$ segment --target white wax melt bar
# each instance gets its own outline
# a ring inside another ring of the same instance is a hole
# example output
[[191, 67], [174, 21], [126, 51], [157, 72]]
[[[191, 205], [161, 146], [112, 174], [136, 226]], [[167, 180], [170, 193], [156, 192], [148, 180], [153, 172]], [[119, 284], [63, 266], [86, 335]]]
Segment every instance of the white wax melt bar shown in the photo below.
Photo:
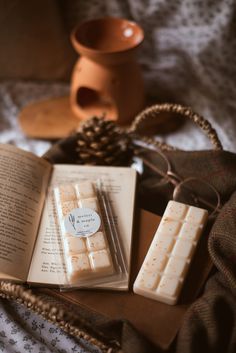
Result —
[[206, 210], [170, 200], [168, 204], [144, 261], [133, 287], [135, 293], [172, 305], [177, 303], [189, 266], [193, 257], [196, 246], [208, 217], [208, 213]]
[[114, 269], [107, 240], [105, 234], [102, 230], [103, 229], [102, 222], [100, 228], [93, 234], [86, 237], [79, 237], [69, 233], [66, 230], [64, 222], [65, 217], [75, 208], [89, 208], [98, 213], [101, 219], [101, 213], [99, 207], [99, 203], [92, 182], [87, 181], [82, 183], [66, 185], [60, 186], [54, 190], [57, 210], [59, 217], [59, 225], [61, 230], [62, 240], [65, 256], [65, 261], [67, 269], [68, 277], [70, 283], [76, 283], [80, 278], [89, 277], [99, 276], [110, 274], [114, 272]]

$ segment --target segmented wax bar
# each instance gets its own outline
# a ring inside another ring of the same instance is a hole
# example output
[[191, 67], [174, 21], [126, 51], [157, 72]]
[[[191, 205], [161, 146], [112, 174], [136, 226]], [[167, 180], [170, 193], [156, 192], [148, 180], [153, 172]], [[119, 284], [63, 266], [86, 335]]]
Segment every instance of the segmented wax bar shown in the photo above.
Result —
[[173, 201], [169, 201], [166, 209], [155, 235], [144, 261], [134, 284], [134, 292], [153, 299], [172, 305], [176, 304], [185, 278], [195, 250], [204, 226], [207, 220], [208, 214], [206, 210]]
[[70, 282], [74, 282], [86, 276], [92, 276], [97, 274], [102, 275], [113, 273], [114, 270], [110, 254], [108, 243], [102, 226], [102, 221], [99, 230], [92, 235], [85, 237], [81, 237], [75, 236], [67, 232], [63, 221], [69, 212], [76, 208], [88, 208], [98, 213], [101, 219], [101, 213], [99, 208], [99, 204], [93, 184], [88, 181], [76, 184], [63, 185], [55, 189], [54, 192], [59, 220], [59, 224], [61, 229], [63, 245], [68, 276]]

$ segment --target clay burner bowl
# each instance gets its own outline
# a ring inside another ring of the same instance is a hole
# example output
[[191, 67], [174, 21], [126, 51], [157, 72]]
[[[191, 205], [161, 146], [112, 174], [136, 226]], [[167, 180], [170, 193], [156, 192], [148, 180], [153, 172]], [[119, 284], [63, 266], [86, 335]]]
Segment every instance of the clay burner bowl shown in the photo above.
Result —
[[126, 52], [134, 49], [142, 43], [144, 36], [142, 29], [135, 23], [124, 19], [116, 18], [104, 18], [102, 19], [98, 19], [83, 23], [75, 30], [72, 39], [73, 44], [79, 53], [83, 54], [92, 55], [93, 50], [99, 56], [104, 53], [105, 54], [109, 54], [123, 52], [127, 55]]
[[81, 119], [85, 119], [95, 115], [105, 115], [108, 119], [117, 120], [121, 123], [125, 123], [131, 120], [134, 116], [143, 106], [144, 99], [142, 79], [140, 69], [135, 60], [135, 52], [137, 48], [142, 42], [144, 38], [143, 30], [135, 23], [124, 19], [118, 18], [106, 17], [85, 22], [78, 26], [72, 33], [71, 38], [73, 46], [80, 55], [80, 57], [74, 69], [71, 86], [71, 104], [73, 112]]

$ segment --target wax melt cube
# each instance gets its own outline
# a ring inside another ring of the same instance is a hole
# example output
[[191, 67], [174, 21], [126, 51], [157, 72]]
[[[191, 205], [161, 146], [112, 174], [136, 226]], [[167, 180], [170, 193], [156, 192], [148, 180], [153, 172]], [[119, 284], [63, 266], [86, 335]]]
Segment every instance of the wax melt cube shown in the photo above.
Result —
[[183, 239], [185, 239], [191, 241], [198, 241], [199, 238], [201, 234], [202, 230], [202, 228], [197, 225], [190, 223], [184, 223], [179, 233], [179, 237]]
[[100, 250], [106, 248], [106, 243], [105, 238], [103, 232], [98, 232], [96, 233], [88, 237], [87, 237], [86, 241], [87, 247], [89, 251], [93, 251]]
[[169, 201], [168, 206], [165, 211], [163, 215], [163, 217], [164, 219], [169, 218], [173, 220], [181, 220], [185, 216], [188, 209], [187, 205], [174, 201]]
[[96, 194], [94, 188], [93, 183], [89, 181], [84, 181], [86, 182], [83, 182], [76, 184], [75, 188], [79, 198], [82, 199], [90, 198], [92, 197], [96, 197]]
[[76, 253], [81, 253], [86, 252], [86, 248], [85, 241], [83, 238], [81, 238], [73, 236], [69, 236], [64, 238], [64, 245], [65, 251], [67, 254]]
[[67, 201], [75, 201], [77, 198], [75, 189], [73, 185], [69, 184], [67, 185], [61, 185], [59, 188], [60, 199], [62, 203], [66, 202]]
[[154, 249], [148, 253], [144, 263], [144, 269], [147, 271], [153, 271], [151, 272], [157, 271], [161, 271], [164, 267], [168, 259], [166, 252], [161, 252], [157, 254], [157, 253], [156, 249]]
[[79, 202], [79, 207], [84, 208], [89, 208], [97, 212], [99, 211], [99, 208], [98, 203], [96, 198], [88, 198], [86, 199], [81, 199]]
[[184, 276], [188, 266], [188, 262], [186, 262], [184, 258], [171, 257], [169, 260], [165, 269], [165, 274], [168, 275], [172, 275], [180, 277]]
[[157, 292], [158, 293], [162, 295], [164, 295], [172, 297], [176, 297], [180, 289], [180, 286], [181, 284], [178, 278], [164, 275], [161, 280], [158, 287]]
[[154, 246], [156, 250], [157, 255], [158, 253], [159, 252], [169, 252], [172, 247], [173, 247], [174, 241], [173, 237], [160, 233], [159, 236], [156, 241], [154, 245]]
[[208, 215], [207, 211], [206, 210], [191, 206], [188, 211], [187, 214], [186, 218], [186, 222], [189, 222], [193, 224], [200, 224], [198, 225], [204, 224], [206, 219]]
[[68, 202], [64, 202], [61, 204], [62, 216], [64, 217], [75, 208], [79, 207], [78, 206], [78, 203], [75, 201], [66, 201]]
[[173, 253], [172, 251], [173, 256], [183, 257], [186, 258], [190, 258], [192, 254], [194, 247], [193, 243], [192, 243], [189, 241], [182, 239], [178, 239], [173, 249]]
[[67, 267], [68, 271], [68, 274], [71, 280], [73, 280], [73, 281], [88, 273], [91, 269], [88, 257], [86, 254], [82, 253], [82, 254], [75, 255], [68, 257]]
[[160, 279], [160, 275], [156, 272], [148, 271], [144, 271], [140, 276], [138, 280], [140, 287], [145, 288], [151, 290], [156, 288], [158, 283]]
[[177, 234], [180, 227], [181, 226], [179, 222], [173, 221], [169, 219], [164, 219], [161, 223], [159, 227], [159, 233], [163, 233], [163, 234], [171, 236], [175, 236]]
[[98, 270], [106, 268], [111, 268], [112, 266], [109, 254], [108, 254], [107, 250], [103, 249], [105, 250], [101, 250], [94, 252], [90, 252], [89, 255], [91, 266], [94, 270]]

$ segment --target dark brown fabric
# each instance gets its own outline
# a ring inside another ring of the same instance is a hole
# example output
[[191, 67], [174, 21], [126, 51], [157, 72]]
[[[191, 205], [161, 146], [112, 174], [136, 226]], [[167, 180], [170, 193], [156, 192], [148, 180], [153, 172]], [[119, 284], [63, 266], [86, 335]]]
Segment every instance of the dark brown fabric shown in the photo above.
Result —
[[[223, 151], [209, 151], [189, 152], [173, 151], [168, 154], [174, 169], [181, 177], [195, 176], [203, 178], [211, 183], [220, 192], [224, 207], [213, 225], [208, 242], [210, 255], [215, 266], [216, 271], [209, 279], [201, 296], [190, 307], [184, 318], [181, 328], [176, 340], [176, 346], [170, 349], [178, 353], [213, 352], [235, 352], [236, 348], [236, 256], [236, 192], [236, 155], [232, 153]], [[119, 338], [124, 352], [154, 352], [127, 321], [116, 321], [114, 329], [114, 322], [105, 324], [107, 329], [112, 328], [112, 332]], [[140, 205], [158, 213], [163, 212], [167, 202], [171, 197], [172, 190], [171, 186], [156, 188], [155, 192], [148, 188], [148, 183], [139, 183], [139, 201]], [[62, 141], [60, 145], [53, 148], [45, 157], [54, 162], [65, 162], [66, 152], [68, 144]], [[74, 145], [73, 138], [70, 138], [70, 147]], [[161, 351], [157, 346], [156, 351]], [[74, 159], [70, 157], [70, 163]]]
[[22, 1], [18, 0], [12, 1], [0, 1], [0, 46], [1, 50], [0, 57], [0, 79], [14, 79], [55, 80], [69, 80], [76, 57], [69, 40], [69, 33], [66, 31], [57, 0], [26, 0]]
[[202, 352], [224, 352], [230, 353], [236, 352], [236, 216], [236, 191], [225, 206], [218, 218], [211, 232], [211, 236], [209, 240], [209, 250], [213, 261], [218, 271], [208, 280], [204, 294], [192, 305], [185, 318], [178, 337], [177, 352], [189, 352], [193, 353]]

